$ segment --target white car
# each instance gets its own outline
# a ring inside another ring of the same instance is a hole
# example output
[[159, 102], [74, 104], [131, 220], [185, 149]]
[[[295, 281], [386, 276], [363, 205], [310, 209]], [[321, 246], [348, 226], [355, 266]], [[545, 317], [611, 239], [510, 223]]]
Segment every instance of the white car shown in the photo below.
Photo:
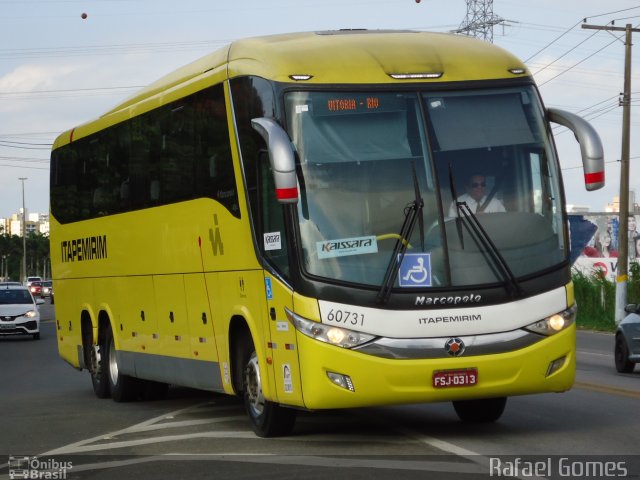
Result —
[[41, 282], [42, 280], [42, 278], [38, 276], [30, 276], [32, 277], [27, 277], [26, 287], [27, 286], [32, 286], [30, 285], [34, 282]]
[[4, 284], [0, 286], [0, 336], [11, 335], [31, 335], [36, 340], [40, 338], [40, 316], [38, 305], [43, 304], [44, 300], [39, 297], [36, 301], [27, 287], [19, 285]]

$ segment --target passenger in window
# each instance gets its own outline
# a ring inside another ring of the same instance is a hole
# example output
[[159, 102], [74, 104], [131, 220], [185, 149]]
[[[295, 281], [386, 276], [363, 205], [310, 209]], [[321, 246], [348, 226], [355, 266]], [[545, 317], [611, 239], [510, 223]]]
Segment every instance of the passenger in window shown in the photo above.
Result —
[[[466, 192], [457, 198], [457, 202], [465, 202], [473, 213], [497, 213], [506, 211], [502, 202], [493, 195], [487, 195], [486, 188], [486, 177], [481, 174], [472, 174], [466, 186]], [[452, 202], [449, 211], [449, 217], [453, 217], [457, 216], [456, 207], [456, 202]]]

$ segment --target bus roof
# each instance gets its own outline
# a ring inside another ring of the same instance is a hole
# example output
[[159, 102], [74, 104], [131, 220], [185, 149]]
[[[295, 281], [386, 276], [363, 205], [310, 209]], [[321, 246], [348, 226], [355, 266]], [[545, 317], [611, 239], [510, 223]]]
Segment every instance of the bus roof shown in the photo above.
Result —
[[[279, 82], [295, 82], [291, 75], [307, 75], [309, 79], [298, 83], [309, 84], [380, 84], [386, 83], [405, 84], [411, 82], [451, 82], [511, 78], [530, 75], [525, 65], [513, 55], [492, 44], [465, 36], [443, 33], [407, 31], [369, 30], [340, 30], [332, 31], [281, 34], [239, 40], [174, 71], [141, 90], [103, 115], [103, 117], [128, 108], [203, 77], [214, 71], [226, 70], [224, 76], [230, 78], [247, 75], [254, 75]], [[394, 79], [391, 74], [441, 74], [438, 78], [426, 79], [422, 78]]]
[[153, 83], [113, 109], [117, 110], [178, 84], [186, 82], [227, 62], [229, 78], [246, 75], [256, 75], [280, 82], [292, 82], [291, 75], [311, 75], [307, 83], [337, 83], [341, 84], [364, 83], [398, 83], [389, 74], [426, 73], [443, 73], [436, 81], [482, 80], [515, 77], [509, 70], [519, 69], [527, 73], [524, 64], [510, 53], [489, 43], [465, 36], [430, 32], [370, 30], [339, 30], [335, 31], [284, 34], [242, 39], [179, 69]]

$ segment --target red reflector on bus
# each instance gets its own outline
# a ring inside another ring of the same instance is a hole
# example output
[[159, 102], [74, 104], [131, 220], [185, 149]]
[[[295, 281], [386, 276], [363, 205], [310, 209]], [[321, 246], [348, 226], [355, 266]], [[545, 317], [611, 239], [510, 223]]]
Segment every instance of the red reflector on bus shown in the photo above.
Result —
[[298, 196], [298, 192], [296, 187], [292, 188], [286, 188], [276, 189], [276, 194], [278, 199], [280, 200], [297, 198]]
[[604, 182], [605, 178], [605, 174], [604, 171], [600, 171], [602, 172], [586, 173], [585, 174], [585, 183], [589, 184], [593, 183], [597, 183]]

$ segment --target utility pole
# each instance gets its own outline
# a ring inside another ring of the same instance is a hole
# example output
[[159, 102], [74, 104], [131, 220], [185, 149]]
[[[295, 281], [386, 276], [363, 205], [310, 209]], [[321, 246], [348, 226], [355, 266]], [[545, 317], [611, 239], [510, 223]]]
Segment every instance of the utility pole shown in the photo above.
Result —
[[25, 202], [24, 181], [27, 180], [27, 177], [19, 177], [22, 183], [22, 206], [23, 204], [22, 213], [22, 227], [23, 247], [22, 270], [22, 275], [21, 282], [26, 283], [27, 276], [26, 263], [26, 213]]
[[620, 187], [619, 196], [619, 221], [618, 238], [619, 242], [616, 287], [615, 322], [617, 326], [625, 315], [624, 308], [627, 302], [627, 291], [629, 248], [629, 233], [628, 229], [629, 207], [629, 166], [630, 144], [630, 119], [631, 97], [631, 68], [632, 34], [640, 30], [627, 23], [625, 27], [607, 26], [602, 26], [583, 24], [582, 29], [589, 29], [611, 31], [625, 31], [625, 58], [624, 89], [620, 103], [623, 108]]

